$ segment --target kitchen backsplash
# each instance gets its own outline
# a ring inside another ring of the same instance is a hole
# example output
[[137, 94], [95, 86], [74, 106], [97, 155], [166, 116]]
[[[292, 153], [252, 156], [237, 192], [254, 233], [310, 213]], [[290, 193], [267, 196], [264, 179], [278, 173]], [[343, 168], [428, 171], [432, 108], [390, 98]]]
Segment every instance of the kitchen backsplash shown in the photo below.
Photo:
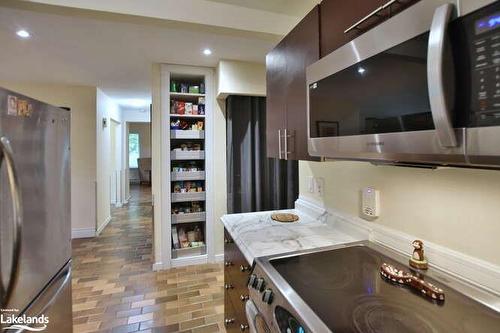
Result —
[[[311, 162], [299, 161], [300, 195], [314, 198], [322, 202], [327, 206], [359, 217], [360, 191], [363, 187], [370, 186], [380, 190], [380, 217], [372, 222], [383, 225], [495, 264], [500, 266], [500, 243], [497, 238], [500, 233], [500, 171], [450, 168], [442, 168], [434, 170], [388, 166], [376, 166], [363, 162]], [[322, 196], [309, 192], [308, 180], [310, 176], [323, 178], [325, 183]]]

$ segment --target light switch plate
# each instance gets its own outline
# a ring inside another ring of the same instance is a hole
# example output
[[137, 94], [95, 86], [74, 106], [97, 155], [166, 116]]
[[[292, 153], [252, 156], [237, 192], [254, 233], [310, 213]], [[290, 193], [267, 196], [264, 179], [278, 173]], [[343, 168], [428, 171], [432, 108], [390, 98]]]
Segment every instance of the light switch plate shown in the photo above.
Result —
[[360, 214], [362, 218], [369, 220], [377, 219], [380, 215], [380, 192], [372, 187], [367, 187], [362, 189], [361, 194], [361, 210]]
[[320, 196], [323, 196], [324, 194], [324, 189], [325, 183], [324, 178], [318, 177], [319, 178], [315, 178], [314, 187], [316, 188], [314, 189], [316, 194]]
[[308, 192], [310, 193], [314, 193], [314, 178], [312, 176], [308, 176], [307, 178]]

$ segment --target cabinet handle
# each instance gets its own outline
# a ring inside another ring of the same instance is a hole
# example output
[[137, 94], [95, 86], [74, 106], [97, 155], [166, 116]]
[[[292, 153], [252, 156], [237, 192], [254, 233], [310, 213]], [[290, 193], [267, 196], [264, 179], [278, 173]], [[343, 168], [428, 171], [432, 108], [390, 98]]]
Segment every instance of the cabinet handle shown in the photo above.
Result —
[[284, 129], [284, 159], [287, 160], [288, 160], [288, 155], [293, 153], [291, 152], [293, 151], [288, 151], [288, 138], [291, 138], [295, 136], [292, 134], [288, 134], [288, 130], [286, 129]]
[[225, 325], [227, 325], [231, 324], [235, 322], [235, 319], [233, 318], [226, 318], [224, 321]]
[[282, 151], [281, 146], [282, 148], [282, 142], [281, 129], [278, 129], [278, 138], [279, 154], [279, 159], [282, 159]]
[[247, 301], [249, 299], [249, 295], [240, 295], [240, 300], [243, 302]]
[[243, 272], [249, 271], [251, 267], [250, 266], [240, 265], [240, 271]]
[[379, 7], [358, 21], [344, 31], [345, 34], [353, 30], [358, 29], [359, 24], [360, 25], [369, 19], [374, 16], [380, 16], [380, 12], [385, 9], [389, 7], [395, 3], [399, 3], [401, 1], [399, 0], [391, 0]]
[[227, 261], [223, 264], [227, 267], [231, 266], [234, 264], [230, 261]]
[[245, 324], [241, 324], [240, 327], [240, 329], [242, 332], [247, 330], [249, 327], [249, 325]]
[[234, 289], [234, 286], [231, 284], [226, 284], [225, 283], [224, 288], [228, 290], [229, 289]]
[[284, 154], [285, 158], [283, 159], [287, 160], [288, 158], [288, 143], [287, 145], [288, 140], [287, 133], [287, 129], [284, 129]]

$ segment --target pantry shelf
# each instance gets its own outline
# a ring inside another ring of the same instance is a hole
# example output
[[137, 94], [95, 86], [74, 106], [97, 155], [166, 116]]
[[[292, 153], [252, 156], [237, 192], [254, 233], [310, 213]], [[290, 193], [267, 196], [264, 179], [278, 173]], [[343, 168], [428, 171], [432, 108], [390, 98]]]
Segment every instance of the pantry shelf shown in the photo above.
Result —
[[175, 151], [171, 151], [171, 159], [172, 161], [179, 160], [204, 160], [205, 158], [205, 152], [201, 150], [199, 151], [179, 151], [173, 150]]
[[181, 118], [205, 118], [205, 115], [195, 114], [170, 114], [170, 117]]
[[169, 230], [167, 251], [163, 253], [165, 260], [163, 264], [165, 268], [207, 263], [215, 261], [214, 239], [214, 215], [213, 140], [214, 73], [211, 68], [176, 65], [162, 65], [161, 89], [162, 133], [162, 155], [167, 153], [167, 158], [163, 158], [161, 164], [163, 178], [162, 183], [163, 198], [162, 203], [162, 225]]
[[205, 192], [186, 192], [184, 193], [173, 193], [171, 194], [172, 200], [171, 198], [172, 203], [182, 202], [197, 201], [204, 201], [205, 199]]
[[173, 181], [194, 180], [204, 180], [205, 178], [205, 172], [203, 171], [186, 171], [184, 172], [171, 172], [171, 180]]
[[204, 212], [197, 212], [195, 213], [194, 213], [172, 214], [171, 219], [171, 221], [172, 225], [186, 223], [200, 222], [204, 222], [206, 217], [206, 213]]
[[206, 247], [204, 244], [203, 246], [193, 247], [184, 248], [176, 249], [172, 249], [172, 259], [175, 259], [183, 257], [190, 257], [202, 255], [206, 254]]
[[205, 135], [205, 134], [204, 130], [172, 130], [170, 131], [171, 135], [171, 139], [204, 139]]
[[170, 92], [170, 96], [173, 98], [180, 97], [205, 97], [205, 94], [195, 93], [186, 93], [174, 92]]

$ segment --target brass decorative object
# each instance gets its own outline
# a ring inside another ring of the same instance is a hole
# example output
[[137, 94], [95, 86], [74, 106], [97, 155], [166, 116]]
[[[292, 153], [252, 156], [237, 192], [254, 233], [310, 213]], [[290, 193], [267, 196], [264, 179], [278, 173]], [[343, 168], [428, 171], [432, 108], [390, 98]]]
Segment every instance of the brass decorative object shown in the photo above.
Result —
[[422, 241], [420, 240], [415, 240], [411, 243], [414, 248], [412, 256], [409, 261], [409, 265], [414, 268], [416, 269], [427, 270], [428, 268], [428, 263], [425, 257], [424, 252], [424, 246]]

